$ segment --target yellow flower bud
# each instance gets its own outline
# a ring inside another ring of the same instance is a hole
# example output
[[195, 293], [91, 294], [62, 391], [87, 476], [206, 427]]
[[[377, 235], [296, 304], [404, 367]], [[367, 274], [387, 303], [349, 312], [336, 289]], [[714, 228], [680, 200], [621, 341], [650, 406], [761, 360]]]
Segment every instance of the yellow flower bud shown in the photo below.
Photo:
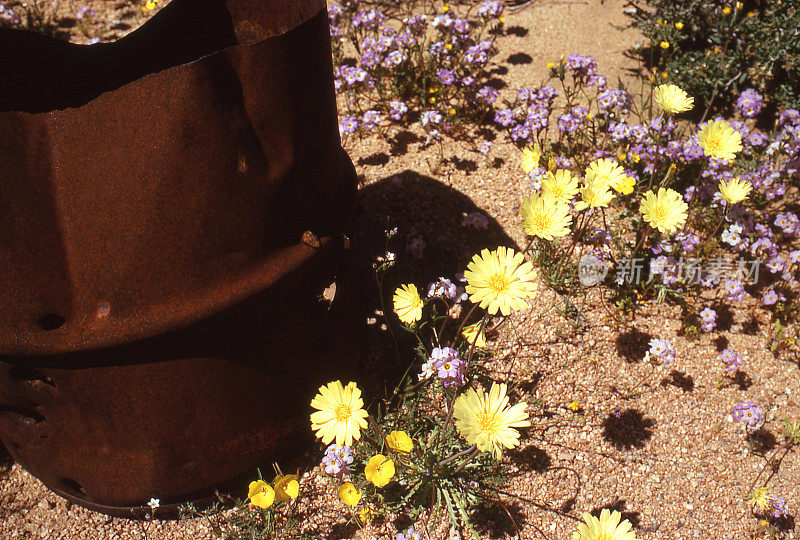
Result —
[[262, 480], [250, 482], [248, 492], [248, 497], [253, 505], [263, 509], [269, 508], [274, 503], [275, 493], [272, 487]]
[[371, 458], [365, 468], [364, 472], [366, 479], [372, 483], [377, 487], [381, 487], [388, 484], [395, 474], [395, 466], [392, 460], [381, 454], [377, 454]]
[[392, 431], [386, 438], [387, 446], [394, 451], [404, 453], [409, 453], [413, 448], [414, 444], [412, 439], [403, 431]]
[[448, 43], [445, 45], [445, 49], [448, 50], [452, 50], [453, 46], [452, 43]]
[[675, 24], [675, 28], [679, 30], [682, 30], [684, 26], [685, 25], [681, 22], [676, 22]]
[[736, 7], [739, 10], [741, 10], [744, 6], [743, 2], [737, 2]]
[[752, 11], [751, 11], [746, 14], [747, 18], [751, 18], [755, 17], [755, 13]]
[[505, 18], [504, 16], [500, 16], [498, 19], [498, 20], [501, 24], [505, 22]]
[[731, 8], [727, 6], [725, 7], [724, 7], [722, 11], [724, 15], [727, 15], [731, 13]]
[[363, 525], [367, 525], [372, 521], [373, 517], [373, 512], [369, 508], [365, 507], [360, 510], [359, 514], [359, 518]]
[[661, 48], [665, 50], [668, 49], [670, 45], [669, 42], [665, 41], [661, 41], [660, 44], [659, 44]]
[[349, 506], [356, 506], [360, 502], [362, 495], [360, 491], [350, 482], [346, 482], [340, 487], [339, 492], [339, 496], [343, 503]]
[[441, 9], [442, 12], [444, 13], [448, 12], [450, 8], [449, 9], [449, 4], [444, 4]]
[[548, 69], [552, 69], [554, 68], [554, 64], [551, 60], [551, 62], [547, 62], [546, 67]]
[[284, 476], [278, 476], [274, 485], [275, 497], [282, 502], [289, 502], [299, 496], [299, 484], [297, 475], [286, 475]]
[[672, 176], [675, 172], [677, 168], [677, 165], [673, 163], [674, 164], [671, 164], [667, 172], [667, 175], [666, 175], [668, 178]]

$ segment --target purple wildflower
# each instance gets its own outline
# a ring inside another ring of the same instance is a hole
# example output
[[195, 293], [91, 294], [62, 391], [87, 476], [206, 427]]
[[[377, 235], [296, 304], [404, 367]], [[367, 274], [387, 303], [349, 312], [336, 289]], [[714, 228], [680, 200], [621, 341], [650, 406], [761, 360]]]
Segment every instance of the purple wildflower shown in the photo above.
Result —
[[435, 110], [430, 110], [422, 113], [421, 118], [421, 122], [424, 127], [430, 124], [439, 124], [442, 120], [442, 114]]
[[739, 302], [743, 301], [746, 295], [742, 282], [737, 279], [727, 279], [724, 286], [725, 299], [735, 302]]
[[366, 129], [371, 130], [383, 120], [383, 115], [379, 111], [375, 110], [368, 110], [363, 114], [362, 119], [363, 125]]
[[422, 538], [421, 534], [415, 530], [413, 526], [409, 528], [403, 533], [397, 533], [395, 540], [421, 540]]
[[466, 367], [463, 361], [460, 359], [456, 350], [449, 347], [445, 347], [441, 348], [437, 347], [432, 350], [430, 358], [433, 362], [439, 378], [443, 383], [446, 388], [462, 386], [466, 381], [465, 375]]
[[499, 0], [485, 0], [478, 9], [478, 13], [481, 17], [488, 18], [498, 18], [502, 13], [504, 9], [504, 4]]
[[458, 289], [456, 285], [452, 283], [452, 281], [441, 276], [436, 282], [432, 282], [429, 286], [427, 296], [431, 298], [435, 297], [453, 300], [458, 296]]
[[761, 110], [764, 104], [762, 95], [753, 89], [746, 89], [738, 98], [736, 105], [745, 117], [750, 118], [755, 117]]
[[386, 67], [398, 66], [404, 62], [408, 58], [401, 50], [396, 50], [389, 53], [386, 57], [383, 63]]
[[743, 358], [740, 353], [726, 348], [717, 356], [717, 359], [725, 363], [729, 371], [735, 371], [741, 366], [743, 362]]
[[400, 121], [405, 113], [408, 111], [408, 107], [404, 102], [400, 101], [393, 101], [389, 103], [390, 107], [389, 113], [389, 117], [396, 121]]
[[757, 147], [764, 146], [768, 143], [769, 139], [765, 133], [756, 131], [750, 134], [746, 139], [748, 143], [752, 146]]
[[347, 446], [340, 447], [335, 444], [331, 444], [326, 450], [322, 460], [322, 463], [327, 474], [341, 478], [345, 474], [350, 472], [349, 465], [353, 463], [354, 459], [352, 453], [351, 448]]
[[482, 212], [476, 211], [465, 216], [464, 220], [464, 224], [473, 228], [477, 230], [484, 230], [488, 228], [489, 220]]
[[774, 289], [770, 288], [763, 295], [762, 300], [764, 305], [773, 305], [780, 301], [785, 301], [785, 296], [775, 291]]
[[708, 332], [712, 331], [716, 326], [717, 313], [711, 307], [706, 307], [699, 314], [702, 322], [701, 325], [703, 331]]
[[460, 34], [467, 34], [470, 29], [470, 24], [468, 20], [462, 19], [455, 19], [453, 22], [453, 30]]
[[506, 109], [501, 109], [496, 112], [494, 118], [495, 123], [499, 124], [504, 127], [507, 127], [512, 124], [516, 122], [516, 116], [514, 111], [509, 108], [504, 108]]
[[771, 517], [776, 518], [784, 518], [788, 517], [788, 505], [785, 498], [781, 497], [770, 497], [771, 501], [770, 507], [768, 513]]
[[444, 85], [453, 85], [456, 79], [454, 71], [443, 68], [438, 70], [437, 75], [440, 81]]
[[358, 118], [351, 116], [349, 116], [342, 119], [339, 126], [340, 136], [346, 133], [353, 133], [358, 127]]
[[477, 92], [477, 97], [483, 99], [486, 103], [491, 104], [499, 97], [499, 92], [495, 88], [488, 86], [484, 86]]
[[664, 340], [655, 338], [649, 342], [650, 347], [648, 351], [649, 357], [653, 357], [659, 360], [664, 364], [674, 362], [676, 355], [676, 350], [670, 341], [665, 339]]
[[763, 409], [753, 402], [748, 400], [738, 403], [735, 407], [732, 415], [734, 421], [744, 423], [746, 429], [749, 433], [755, 431], [763, 425], [764, 421], [764, 414]]

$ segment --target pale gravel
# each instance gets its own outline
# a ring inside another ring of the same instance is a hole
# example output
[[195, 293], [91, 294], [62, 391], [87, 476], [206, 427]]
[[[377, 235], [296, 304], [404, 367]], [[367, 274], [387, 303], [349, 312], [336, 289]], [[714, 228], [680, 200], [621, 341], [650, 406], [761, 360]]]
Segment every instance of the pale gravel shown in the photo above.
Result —
[[[785, 414], [800, 415], [798, 365], [768, 353], [761, 337], [740, 332], [751, 305], [736, 312], [733, 330], [703, 335], [694, 342], [678, 335], [681, 312], [673, 307], [645, 303], [636, 320], [617, 323], [603, 307], [602, 291], [593, 289], [577, 302], [589, 326], [580, 331], [556, 313], [539, 320], [538, 315], [553, 303], [553, 293], [545, 292], [532, 302], [532, 309], [514, 316], [493, 344], [496, 357], [490, 365], [497, 378], [517, 383], [514, 398], [541, 401], [553, 418], [538, 418], [519, 450], [504, 457], [517, 476], [506, 489], [537, 504], [518, 502], [522, 538], [569, 539], [579, 513], [613, 505], [635, 522], [637, 539], [749, 539], [757, 523], [746, 511], [742, 498], [764, 461], [748, 453], [742, 432], [731, 422], [730, 413], [737, 402], [751, 398], [768, 410], [767, 428], [779, 438], [776, 419]], [[516, 151], [499, 136], [487, 161], [467, 142], [447, 142], [444, 163], [439, 163], [436, 149], [422, 150], [413, 142], [406, 154], [393, 155], [389, 144], [374, 138], [347, 144], [365, 187], [412, 170], [453, 188], [490, 216], [517, 245], [524, 245], [517, 217], [518, 206], [528, 187], [516, 158]], [[583, 2], [536, 2], [529, 8], [507, 15], [507, 26], [528, 28], [528, 34], [508, 38], [501, 60], [520, 50], [531, 56], [530, 64], [506, 64], [509, 89], [537, 84], [544, 78], [544, 63], [572, 52], [594, 55], [611, 82], [631, 64], [621, 53], [638, 39], [636, 32], [615, 30], [610, 24], [625, 24], [622, 0]], [[210, 538], [205, 520], [150, 523], [146, 534], [137, 522], [111, 518], [71, 505], [51, 493], [16, 464], [0, 481], [2, 516], [0, 538]], [[328, 527], [344, 521], [344, 509], [331, 482], [310, 476], [303, 480], [304, 500], [300, 503], [310, 526]], [[649, 375], [650, 367], [638, 358], [628, 359], [617, 343], [618, 336], [634, 329], [650, 336], [671, 339], [677, 348], [676, 362]], [[728, 339], [731, 347], [747, 354], [744, 369], [753, 384], [743, 391], [736, 385], [719, 390], [714, 384], [721, 367], [716, 360], [718, 335]], [[630, 447], [615, 446], [602, 427], [615, 407], [642, 415], [641, 437]], [[770, 486], [789, 501], [793, 514], [800, 504], [800, 459], [790, 454]], [[432, 210], [419, 202], [424, 211], [403, 219], [421, 224], [400, 234], [422, 234], [431, 251], [441, 257], [440, 238], [425, 237]], [[388, 538], [397, 533], [391, 523], [354, 533], [354, 538]], [[662, 383], [674, 369], [694, 380], [691, 389]], [[641, 394], [624, 401], [613, 389], [644, 382]], [[513, 538], [513, 528], [497, 523], [485, 537]], [[447, 528], [436, 518], [431, 518], [430, 538], [447, 538]], [[583, 409], [577, 415], [565, 407], [575, 399]], [[473, 173], [462, 170], [470, 161], [478, 168]], [[452, 228], [463, 227], [454, 216]], [[787, 538], [798, 538], [797, 528]]]

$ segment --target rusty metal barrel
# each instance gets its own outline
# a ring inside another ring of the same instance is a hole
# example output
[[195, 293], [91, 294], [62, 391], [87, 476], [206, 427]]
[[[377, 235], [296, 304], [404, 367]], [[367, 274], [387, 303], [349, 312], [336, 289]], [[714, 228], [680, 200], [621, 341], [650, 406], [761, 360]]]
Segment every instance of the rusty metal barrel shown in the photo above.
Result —
[[319, 383], [352, 370], [357, 356], [351, 335], [358, 330], [344, 314], [338, 293], [332, 305], [320, 295], [335, 278], [349, 241], [346, 236], [355, 204], [355, 172], [339, 141], [327, 20], [324, 0], [174, 0], [142, 26], [118, 41], [87, 46], [70, 44], [22, 30], [0, 30], [0, 438], [14, 458], [55, 492], [89, 508], [124, 516], [154, 497], [167, 506], [207, 495], [256, 466], [296, 451], [308, 434], [308, 402]]

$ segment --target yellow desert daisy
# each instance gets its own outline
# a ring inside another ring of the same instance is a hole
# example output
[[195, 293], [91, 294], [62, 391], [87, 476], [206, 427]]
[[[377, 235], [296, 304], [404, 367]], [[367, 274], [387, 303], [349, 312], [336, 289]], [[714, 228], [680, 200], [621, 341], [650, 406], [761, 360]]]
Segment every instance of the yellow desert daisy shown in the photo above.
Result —
[[659, 86], [655, 89], [654, 98], [656, 104], [669, 114], [676, 114], [691, 110], [693, 107], [694, 101], [693, 97], [688, 96], [686, 92], [677, 86], [669, 84]]
[[735, 204], [745, 200], [748, 196], [752, 189], [752, 185], [746, 181], [742, 181], [737, 177], [727, 182], [721, 181], [719, 185], [719, 190], [723, 199], [730, 204]]
[[387, 447], [397, 452], [408, 453], [412, 451], [414, 445], [413, 440], [409, 437], [405, 431], [391, 431], [389, 435], [386, 438]]
[[354, 440], [360, 440], [360, 429], [366, 429], [368, 413], [363, 409], [363, 403], [360, 390], [354, 382], [348, 383], [346, 387], [342, 385], [341, 381], [337, 380], [319, 388], [319, 392], [311, 402], [311, 407], [319, 410], [310, 415], [312, 429], [325, 445], [329, 444], [335, 439], [338, 446], [350, 446]]
[[526, 148], [522, 150], [523, 155], [521, 161], [523, 169], [526, 174], [530, 173], [534, 168], [538, 167], [541, 156], [541, 152], [537, 144], [536, 146]]
[[464, 274], [467, 281], [466, 291], [470, 296], [470, 301], [479, 305], [493, 315], [499, 311], [504, 315], [508, 315], [513, 311], [523, 309], [529, 306], [524, 299], [534, 297], [536, 290], [534, 282], [535, 276], [532, 264], [524, 260], [522, 253], [517, 253], [512, 249], [501, 246], [493, 251], [484, 248], [480, 254], [476, 254]]
[[581, 211], [588, 208], [606, 207], [614, 196], [607, 185], [604, 181], [596, 179], [586, 180], [584, 185], [580, 190], [582, 200], [575, 203], [574, 207], [576, 211]]
[[248, 490], [248, 497], [253, 505], [263, 509], [269, 508], [274, 503], [275, 493], [272, 487], [262, 480], [250, 482]]
[[631, 531], [632, 525], [627, 519], [620, 523], [622, 515], [617, 511], [612, 512], [608, 509], [603, 509], [599, 519], [588, 513], [584, 513], [582, 517], [585, 523], [580, 524], [577, 531], [573, 532], [572, 540], [636, 540], [635, 533]]
[[745, 501], [750, 503], [755, 511], [759, 512], [763, 512], [770, 506], [771, 502], [768, 492], [768, 488], [765, 486], [760, 486], [762, 487], [756, 488], [745, 496]]
[[483, 389], [477, 391], [471, 388], [457, 398], [454, 404], [453, 414], [456, 426], [461, 436], [465, 438], [469, 444], [474, 444], [480, 451], [491, 452], [496, 459], [501, 459], [503, 449], [516, 447], [519, 443], [519, 433], [515, 428], [531, 426], [526, 410], [527, 404], [522, 402], [508, 408], [507, 385], [493, 383], [488, 395]]
[[621, 181], [627, 176], [624, 170], [615, 160], [608, 158], [602, 158], [594, 161], [587, 167], [585, 176], [586, 182], [595, 181], [599, 183], [615, 189], [620, 181]]
[[416, 287], [414, 284], [406, 284], [397, 288], [393, 297], [394, 311], [402, 322], [408, 324], [412, 324], [421, 319], [422, 315], [422, 310], [424, 303], [420, 296]]
[[698, 135], [698, 140], [699, 144], [704, 150], [705, 155], [717, 159], [733, 160], [736, 153], [742, 150], [741, 136], [739, 132], [733, 130], [729, 123], [724, 120], [711, 120], [701, 129]]
[[659, 188], [657, 195], [652, 190], [646, 193], [640, 207], [641, 212], [645, 221], [658, 230], [663, 233], [669, 234], [684, 224], [687, 218], [687, 212], [688, 206], [677, 192], [668, 188]]
[[377, 487], [382, 487], [389, 483], [395, 474], [395, 466], [392, 460], [381, 454], [377, 454], [371, 457], [367, 465], [364, 472], [366, 479], [372, 483]]
[[562, 237], [568, 234], [572, 219], [569, 213], [569, 207], [566, 203], [558, 201], [549, 194], [538, 196], [534, 194], [529, 198], [525, 199], [520, 210], [523, 221], [523, 228], [526, 234], [539, 237], [548, 240], [552, 240], [556, 237]]
[[471, 346], [474, 341], [476, 347], [486, 347], [486, 338], [483, 329], [480, 329], [481, 323], [479, 322], [464, 327], [462, 331], [462, 335], [470, 346]]
[[557, 200], [565, 202], [571, 201], [578, 192], [578, 178], [571, 175], [571, 171], [559, 169], [554, 173], [548, 171], [547, 175], [542, 181], [542, 193], [551, 195]]

